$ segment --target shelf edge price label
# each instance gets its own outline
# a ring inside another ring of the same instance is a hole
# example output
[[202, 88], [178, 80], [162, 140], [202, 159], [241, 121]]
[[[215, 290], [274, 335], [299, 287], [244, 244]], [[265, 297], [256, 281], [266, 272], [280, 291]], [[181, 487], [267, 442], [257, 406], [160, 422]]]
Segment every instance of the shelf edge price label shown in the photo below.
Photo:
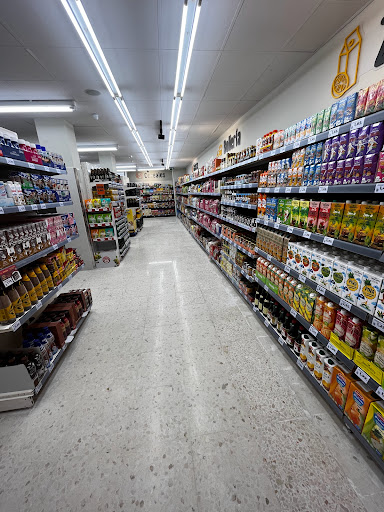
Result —
[[357, 119], [351, 122], [350, 130], [352, 130], [363, 127], [364, 125], [365, 117], [361, 117], [363, 118]]
[[316, 142], [316, 135], [314, 135], [308, 138], [308, 144], [312, 144]]
[[339, 127], [335, 127], [335, 128], [330, 129], [328, 133], [328, 137], [333, 137], [338, 135], [339, 133]]
[[289, 269], [291, 268], [287, 265], [284, 266], [284, 271], [289, 274], [290, 274], [291, 269]]
[[57, 250], [58, 249], [58, 245], [56, 244], [55, 244], [52, 246], [53, 250]]
[[332, 246], [334, 241], [334, 238], [328, 237], [329, 236], [324, 236], [323, 242], [324, 244]]
[[303, 283], [307, 282], [306, 281], [306, 277], [304, 275], [300, 274], [299, 274], [298, 278], [300, 282], [301, 281]]
[[250, 209], [252, 208], [252, 205], [249, 205], [247, 206], [249, 210]]
[[3, 207], [0, 207], [0, 214], [4, 214], [4, 210]]
[[13, 285], [14, 281], [13, 281], [12, 277], [8, 277], [10, 278], [5, 279], [3, 282], [4, 287], [8, 287]]
[[60, 290], [62, 287], [62, 283], [61, 283], [57, 286], [57, 290]]
[[35, 169], [35, 165], [33, 163], [29, 162], [28, 163], [29, 168], [34, 170]]
[[276, 152], [276, 150], [274, 149], [270, 151], [270, 156], [275, 156]]
[[293, 143], [293, 149], [298, 149], [300, 146], [300, 141], [295, 141], [297, 142]]
[[370, 378], [368, 374], [359, 367], [357, 367], [356, 371], [355, 369], [355, 374], [365, 383], [367, 383], [368, 382]]
[[270, 324], [269, 320], [267, 319], [265, 319], [264, 322], [265, 327], [267, 327], [268, 328]]
[[267, 254], [266, 259], [269, 261], [271, 261], [272, 258], [271, 255]]
[[42, 382], [41, 382], [36, 386], [35, 391], [36, 396], [40, 391], [42, 387]]
[[275, 187], [274, 190], [275, 193], [279, 193], [280, 189], [280, 187]]
[[283, 346], [284, 344], [284, 340], [280, 335], [277, 340], [280, 345]]
[[46, 204], [42, 203], [41, 205], [40, 203], [40, 208], [42, 209], [46, 209]]
[[32, 210], [38, 211], [36, 210], [38, 210], [38, 206], [35, 204], [33, 205], [31, 205]]
[[38, 301], [35, 306], [36, 311], [37, 310], [41, 309], [42, 305], [42, 302], [40, 301]]
[[25, 205], [21, 205], [19, 206], [18, 207], [18, 211], [21, 212], [25, 212], [26, 210]]
[[341, 299], [339, 303], [339, 304], [343, 310], [344, 309], [348, 311], [352, 310], [351, 309], [352, 304], [350, 302], [343, 299]]
[[286, 146], [285, 145], [280, 148], [280, 153], [284, 153], [286, 150]]
[[21, 324], [19, 320], [17, 320], [17, 321], [13, 323], [12, 327], [12, 331], [14, 332], [20, 328]]
[[318, 193], [327, 193], [328, 191], [328, 185], [324, 185], [326, 186], [319, 186]]
[[384, 322], [381, 321], [376, 318], [373, 318], [372, 323], [373, 326], [377, 328], [383, 332], [384, 332]]
[[324, 295], [326, 290], [325, 289], [325, 288], [320, 285], [317, 285], [316, 289], [316, 293], [317, 291], [320, 295]]
[[280, 222], [275, 222], [274, 224], [274, 228], [277, 229], [279, 229], [280, 225]]
[[310, 239], [311, 237], [311, 232], [304, 230], [302, 236], [305, 238]]
[[377, 183], [375, 187], [375, 188], [374, 192], [377, 193], [383, 193], [384, 191], [384, 183]]
[[292, 226], [288, 226], [287, 228], [287, 232], [292, 233], [293, 233], [293, 227]]
[[71, 242], [71, 237], [67, 236], [67, 242]]
[[295, 310], [291, 307], [290, 309], [290, 313], [295, 319], [297, 316], [297, 311]]
[[268, 187], [266, 188], [265, 189], [265, 193], [269, 193], [270, 192], [270, 188]]
[[303, 370], [305, 365], [304, 364], [304, 363], [299, 357], [296, 362], [297, 366], [301, 369], [299, 370]]
[[265, 291], [269, 291], [268, 286], [264, 284], [264, 289]]
[[330, 342], [329, 341], [326, 348], [334, 355], [336, 355], [338, 351], [338, 349]]
[[307, 187], [305, 186], [301, 186], [299, 189], [299, 193], [306, 193], [307, 189]]
[[375, 392], [380, 398], [384, 399], [384, 391], [383, 387], [379, 386], [378, 386], [377, 390]]
[[318, 330], [312, 325], [310, 325], [309, 330], [310, 333], [315, 337], [317, 337], [318, 333]]
[[6, 157], [6, 160], [7, 164], [12, 165], [14, 165], [14, 160], [12, 158]]
[[285, 193], [291, 193], [291, 188], [293, 187], [285, 187]]

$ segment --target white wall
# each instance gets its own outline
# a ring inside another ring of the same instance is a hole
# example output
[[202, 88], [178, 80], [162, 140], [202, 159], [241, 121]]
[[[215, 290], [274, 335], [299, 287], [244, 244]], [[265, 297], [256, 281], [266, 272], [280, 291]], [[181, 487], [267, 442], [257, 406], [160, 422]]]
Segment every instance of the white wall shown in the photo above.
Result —
[[[124, 173], [127, 177], [129, 182], [144, 183], [152, 184], [156, 183], [165, 184], [172, 184], [176, 181], [178, 177], [186, 173], [186, 169], [175, 169], [172, 171], [149, 171], [145, 173], [143, 172], [135, 173], [137, 171]], [[157, 178], [153, 176], [161, 172], [165, 173], [165, 177]], [[148, 177], [144, 177], [145, 174]]]
[[[356, 85], [346, 92], [344, 97], [384, 78], [384, 66], [374, 69], [374, 62], [384, 38], [384, 27], [380, 23], [384, 13], [384, 0], [375, 0], [300, 68], [269, 95], [235, 123], [212, 145], [195, 159], [193, 163], [198, 162], [199, 166], [205, 165], [210, 158], [216, 156], [219, 145], [230, 135], [234, 135], [237, 128], [241, 131], [241, 145], [232, 151], [238, 151], [248, 146], [255, 144], [256, 139], [275, 129], [283, 129], [329, 106], [336, 101], [331, 94], [331, 85], [337, 71], [338, 57], [346, 37], [359, 25], [362, 41], [359, 70]], [[192, 164], [187, 170], [191, 174]]]

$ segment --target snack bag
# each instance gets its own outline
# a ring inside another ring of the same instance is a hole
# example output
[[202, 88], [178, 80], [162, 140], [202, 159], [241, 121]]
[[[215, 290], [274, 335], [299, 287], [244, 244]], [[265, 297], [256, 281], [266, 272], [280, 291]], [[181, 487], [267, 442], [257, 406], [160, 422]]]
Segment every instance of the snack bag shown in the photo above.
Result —
[[375, 108], [375, 112], [379, 111], [384, 109], [384, 79], [378, 83], [378, 84], [376, 100]]
[[378, 155], [376, 154], [365, 155], [364, 160], [363, 171], [361, 183], [370, 183], [374, 182], [375, 175], [378, 161]]
[[358, 94], [359, 93], [353, 93], [346, 98], [346, 104], [343, 123], [345, 124], [352, 121], [355, 117], [355, 113]]
[[356, 149], [358, 141], [359, 131], [361, 130], [357, 129], [356, 129], [349, 131], [348, 144], [345, 159], [352, 158], [356, 157]]
[[378, 84], [376, 83], [377, 84], [372, 84], [369, 88], [368, 92], [367, 97], [364, 114], [365, 116], [370, 114], [374, 112], [375, 110], [376, 100], [378, 88]]
[[361, 89], [358, 94], [357, 102], [356, 106], [355, 119], [362, 117], [364, 115], [367, 98], [369, 88], [364, 88], [366, 89]]
[[382, 122], [375, 123], [370, 126], [366, 151], [367, 155], [378, 153], [381, 151], [383, 145], [384, 139], [384, 122], [380, 121]]
[[337, 113], [338, 107], [338, 103], [340, 102], [337, 102], [333, 104], [331, 108], [330, 114], [329, 129], [331, 129], [335, 128], [336, 124]]
[[364, 156], [366, 153], [367, 148], [370, 129], [370, 128], [369, 124], [368, 126], [363, 126], [360, 130], [359, 132], [355, 156], [358, 157]]

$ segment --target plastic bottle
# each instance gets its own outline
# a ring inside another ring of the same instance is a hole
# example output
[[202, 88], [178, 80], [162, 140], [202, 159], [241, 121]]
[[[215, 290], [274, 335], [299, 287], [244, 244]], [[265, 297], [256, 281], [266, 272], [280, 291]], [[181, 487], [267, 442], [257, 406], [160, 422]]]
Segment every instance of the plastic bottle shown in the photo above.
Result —
[[34, 286], [32, 282], [29, 278], [26, 272], [22, 277], [22, 281], [27, 291], [32, 305], [36, 304], [38, 301], [37, 294]]
[[51, 290], [55, 287], [53, 281], [52, 277], [47, 267], [43, 262], [41, 265], [40, 263], [40, 267], [45, 277], [49, 290]]
[[42, 270], [39, 265], [37, 265], [34, 267], [34, 271], [36, 275], [40, 282], [43, 294], [45, 295], [49, 292], [49, 288], [44, 274], [42, 271]]
[[7, 322], [8, 324], [12, 323], [16, 321], [16, 315], [12, 305], [12, 303], [8, 296], [4, 293], [0, 296], [1, 298], [2, 309], [4, 309], [7, 317]]
[[7, 313], [5, 302], [2, 299], [2, 295], [0, 295], [0, 324], [2, 325], [6, 325], [9, 323]]
[[52, 354], [54, 355], [58, 352], [58, 348], [56, 345], [54, 336], [48, 327], [44, 327], [43, 329], [43, 333], [45, 337], [49, 343], [51, 348]]
[[287, 333], [286, 341], [288, 346], [292, 348], [294, 347], [294, 343], [298, 335], [298, 326], [297, 322], [298, 321], [293, 318], [291, 321], [291, 325]]
[[38, 300], [39, 299], [43, 298], [44, 295], [42, 289], [40, 281], [36, 275], [36, 274], [32, 269], [27, 271], [28, 275], [35, 289]]
[[31, 307], [31, 301], [27, 290], [22, 281], [19, 281], [15, 286], [15, 288], [19, 295], [21, 299], [24, 309], [24, 311], [28, 311]]
[[45, 371], [45, 362], [42, 357], [41, 353], [35, 352], [36, 351], [32, 351], [29, 355], [29, 359], [34, 363], [37, 371], [38, 377], [40, 378], [44, 375]]
[[42, 332], [38, 332], [40, 333], [36, 336], [39, 341], [45, 348], [49, 357], [49, 361], [52, 361], [53, 357], [53, 356], [50, 344], [48, 340], [47, 340]]
[[22, 316], [24, 313], [24, 309], [20, 296], [13, 286], [6, 292], [8, 296], [11, 301], [12, 305], [13, 308], [17, 318]]
[[28, 359], [27, 355], [25, 355], [21, 358], [20, 362], [25, 365], [29, 374], [31, 379], [33, 380], [35, 386], [37, 385], [38, 381], [37, 369], [34, 363]]

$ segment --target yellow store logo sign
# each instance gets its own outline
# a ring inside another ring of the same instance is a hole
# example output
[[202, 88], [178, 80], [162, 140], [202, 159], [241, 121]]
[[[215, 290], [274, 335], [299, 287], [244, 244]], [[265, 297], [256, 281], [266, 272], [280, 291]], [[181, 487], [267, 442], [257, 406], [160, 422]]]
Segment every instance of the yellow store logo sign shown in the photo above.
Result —
[[356, 84], [362, 40], [358, 26], [355, 30], [350, 33], [345, 39], [344, 44], [339, 55], [337, 73], [332, 84], [332, 94], [334, 98], [339, 98], [347, 91]]

